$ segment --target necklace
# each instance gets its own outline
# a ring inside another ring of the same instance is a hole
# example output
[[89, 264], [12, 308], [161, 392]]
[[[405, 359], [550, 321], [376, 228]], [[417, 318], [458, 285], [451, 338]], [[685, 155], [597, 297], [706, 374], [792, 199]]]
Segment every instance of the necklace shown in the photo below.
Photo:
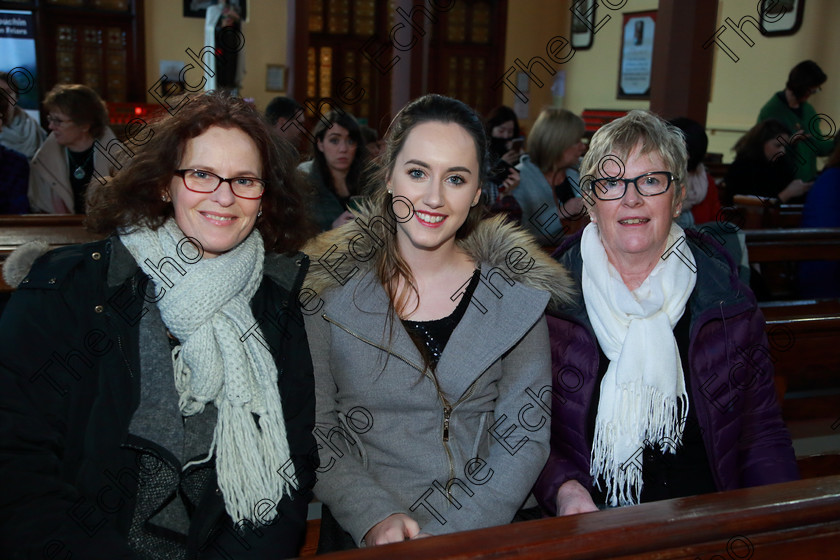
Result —
[[86, 176], [85, 168], [88, 164], [93, 156], [93, 150], [89, 150], [91, 151], [83, 163], [79, 165], [75, 158], [71, 155], [72, 153], [68, 147], [67, 151], [68, 159], [72, 164], [71, 167], [75, 165], [75, 169], [73, 172], [73, 177], [78, 180], [82, 180]]

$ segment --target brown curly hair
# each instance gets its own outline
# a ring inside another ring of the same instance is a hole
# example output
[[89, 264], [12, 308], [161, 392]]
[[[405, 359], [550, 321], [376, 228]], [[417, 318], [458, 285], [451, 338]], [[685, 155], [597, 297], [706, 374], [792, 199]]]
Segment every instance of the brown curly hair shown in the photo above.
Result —
[[173, 204], [160, 198], [179, 167], [188, 140], [195, 138], [214, 126], [240, 129], [253, 140], [259, 152], [266, 187], [262, 199], [262, 213], [255, 226], [262, 236], [266, 250], [284, 253], [295, 251], [316, 231], [307, 214], [303, 200], [303, 178], [296, 169], [297, 158], [290, 147], [270, 129], [252, 105], [227, 93], [211, 91], [189, 99], [174, 116], [167, 115], [150, 124], [148, 134], [137, 130], [136, 136], [145, 139], [127, 165], [105, 184], [88, 190], [86, 226], [92, 231], [108, 235], [136, 227], [148, 227], [155, 230], [174, 214]]

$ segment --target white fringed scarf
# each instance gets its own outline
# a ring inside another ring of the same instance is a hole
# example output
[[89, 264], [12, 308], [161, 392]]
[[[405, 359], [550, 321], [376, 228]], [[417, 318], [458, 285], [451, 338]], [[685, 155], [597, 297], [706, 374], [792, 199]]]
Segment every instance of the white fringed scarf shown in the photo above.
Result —
[[[121, 233], [120, 238], [145, 273], [151, 276], [160, 298], [157, 302], [163, 321], [169, 330], [181, 343], [172, 354], [180, 410], [185, 417], [201, 413], [209, 401], [218, 408], [218, 418], [207, 460], [215, 453], [218, 483], [224, 498], [227, 512], [235, 523], [245, 519], [255, 523], [264, 523], [274, 518], [277, 510], [256, 514], [255, 505], [269, 498], [275, 505], [290, 488], [278, 472], [290, 457], [274, 359], [257, 336], [245, 336], [257, 323], [249, 305], [263, 278], [264, 245], [259, 232], [255, 230], [235, 248], [215, 258], [205, 258], [191, 264], [179, 255], [191, 260], [197, 250], [182, 242], [186, 237], [171, 218], [156, 231], [142, 227], [130, 233]], [[161, 265], [166, 259], [176, 262], [185, 272], [182, 276], [172, 264]], [[155, 270], [160, 268], [171, 284], [163, 281]]]
[[[610, 362], [602, 382], [596, 420], [590, 472], [596, 481], [605, 479], [608, 503], [613, 506], [639, 503], [642, 489], [642, 472], [640, 466], [627, 463], [648, 443], [661, 445], [664, 451], [674, 453], [682, 440], [685, 416], [689, 408], [684, 375], [673, 329], [680, 318], [696, 282], [693, 254], [684, 249], [681, 256], [691, 260], [691, 268], [675, 254], [659, 261], [639, 288], [631, 292], [626, 286], [614, 266], [610, 264], [596, 225], [591, 223], [584, 230], [581, 246], [583, 264], [582, 289], [588, 315], [601, 348]], [[672, 223], [666, 248], [673, 247], [684, 235], [682, 228]]]

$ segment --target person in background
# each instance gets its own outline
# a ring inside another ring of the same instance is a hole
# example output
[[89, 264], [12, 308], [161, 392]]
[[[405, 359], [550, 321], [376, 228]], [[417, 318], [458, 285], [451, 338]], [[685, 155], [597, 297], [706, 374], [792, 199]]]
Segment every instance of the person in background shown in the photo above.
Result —
[[33, 210], [48, 213], [85, 213], [85, 196], [92, 181], [99, 183], [120, 169], [119, 161], [128, 154], [108, 126], [108, 117], [106, 105], [95, 91], [86, 86], [78, 84], [61, 84], [54, 87], [47, 95], [44, 101], [51, 133], [35, 155], [31, 163], [28, 195]]
[[681, 228], [692, 228], [712, 236], [723, 245], [738, 265], [739, 277], [746, 285], [750, 281], [750, 271], [746, 248], [746, 236], [735, 224], [722, 220], [719, 214], [722, 207], [717, 186], [713, 177], [707, 172], [703, 163], [708, 145], [708, 139], [704, 127], [694, 120], [686, 118], [673, 119], [670, 123], [680, 129], [685, 139], [688, 155], [685, 196], [680, 214], [675, 221]]
[[[590, 222], [581, 233], [567, 239], [553, 256], [571, 272], [579, 297], [573, 305], [548, 316], [553, 372], [575, 372], [573, 390], [561, 376], [555, 374], [552, 395], [551, 455], [534, 489], [543, 508], [551, 515], [566, 515], [613, 507], [793, 480], [799, 477], [793, 447], [777, 401], [763, 315], [751, 290], [740, 282], [734, 262], [711, 237], [684, 230], [674, 222], [684, 198], [688, 156], [681, 132], [650, 112], [635, 110], [597, 130], [581, 168], [582, 174], [594, 178], [584, 184], [593, 201]], [[732, 383], [730, 375], [740, 368], [746, 383]], [[749, 349], [748, 365], [744, 367], [744, 349]]]
[[582, 139], [585, 129], [583, 119], [565, 109], [549, 108], [542, 111], [533, 126], [528, 138], [527, 153], [521, 157], [517, 169], [520, 173], [520, 184], [513, 194], [522, 209], [522, 225], [544, 245], [556, 245], [562, 234], [561, 217], [566, 218], [582, 215], [583, 203], [580, 193], [579, 181], [570, 179], [569, 174], [587, 148]]
[[791, 70], [784, 90], [775, 93], [761, 109], [758, 116], [757, 124], [769, 119], [776, 119], [784, 125], [792, 135], [785, 141], [792, 144], [792, 155], [795, 166], [795, 177], [804, 182], [813, 182], [817, 172], [816, 161], [817, 156], [828, 156], [834, 147], [831, 138], [823, 138], [820, 132], [820, 121], [814, 108], [808, 101], [812, 95], [819, 92], [827, 77], [820, 67], [813, 61], [807, 60], [798, 64]]
[[153, 124], [155, 138], [138, 149], [123, 171], [91, 195], [87, 224], [94, 231], [111, 237], [89, 244], [65, 247], [36, 258], [46, 247], [10, 256], [2, 272], [16, 289], [0, 318], [0, 557], [39, 558], [49, 543], [59, 543], [63, 556], [89, 560], [219, 558], [262, 560], [296, 557], [302, 543], [314, 471], [314, 380], [298, 295], [309, 261], [298, 249], [308, 232], [296, 163], [288, 145], [278, 142], [252, 105], [217, 91], [193, 97], [179, 112]]
[[677, 224], [684, 228], [692, 227], [696, 224], [701, 224], [715, 221], [721, 208], [718, 194], [718, 190], [713, 177], [707, 172], [702, 162], [705, 157], [708, 145], [708, 137], [703, 126], [690, 118], [680, 117], [669, 122], [682, 131], [686, 144], [688, 155], [686, 183], [686, 196], [682, 206], [681, 214], [676, 220]]
[[[548, 418], [533, 415], [527, 438], [494, 438], [493, 422], [520, 417], [529, 391], [538, 392], [550, 383], [548, 334], [544, 317], [545, 306], [570, 302], [567, 274], [521, 229], [499, 217], [482, 221], [481, 184], [489, 169], [484, 128], [479, 116], [462, 102], [438, 95], [426, 95], [405, 105], [390, 126], [370, 202], [359, 211], [359, 222], [370, 224], [369, 231], [353, 223], [321, 235], [304, 248], [314, 261], [304, 286], [321, 296], [320, 312], [305, 317], [315, 371], [318, 430], [330, 434], [331, 444], [319, 447], [321, 465], [314, 491], [323, 504], [319, 551], [369, 546], [510, 523], [522, 508], [536, 515], [529, 491], [547, 456]], [[523, 268], [509, 267], [511, 251], [522, 255]], [[324, 266], [327, 251], [331, 262], [342, 263], [337, 270]]]
[[[810, 191], [804, 205], [801, 226], [803, 228], [840, 228], [840, 142], [838, 142], [823, 171], [817, 178]], [[799, 295], [805, 298], [827, 298], [840, 296], [840, 261], [807, 261], [799, 264], [798, 279]]]
[[266, 107], [265, 112], [265, 117], [268, 123], [278, 135], [286, 140], [299, 152], [300, 146], [301, 138], [305, 130], [305, 117], [303, 108], [298, 102], [291, 98], [282, 96], [278, 96], [271, 100]]
[[6, 115], [3, 129], [0, 132], [0, 145], [20, 153], [31, 160], [46, 138], [47, 134], [34, 119], [27, 114], [18, 104], [18, 95], [16, 89], [10, 83], [10, 75], [5, 72], [0, 72], [0, 104], [5, 105], [0, 111]]
[[769, 119], [754, 126], [732, 147], [736, 152], [735, 159], [728, 169], [725, 179], [727, 193], [746, 195], [754, 195], [769, 198], [776, 198], [783, 202], [802, 202], [812, 184], [796, 177], [794, 164], [786, 151], [786, 145], [790, 137], [790, 131], [781, 121]]
[[[30, 207], [27, 195], [29, 171], [29, 163], [26, 157], [22, 154], [7, 148], [0, 144], [0, 195], [0, 214], [22, 214], [29, 213]], [[0, 106], [0, 135], [5, 127], [4, 126], [13, 110], [13, 106]]]
[[375, 158], [383, 152], [384, 148], [384, 141], [380, 139], [377, 131], [371, 127], [366, 125], [360, 127], [365, 146], [371, 159]]
[[483, 187], [485, 203], [492, 214], [504, 213], [513, 223], [520, 223], [522, 218], [522, 209], [512, 194], [520, 182], [520, 173], [514, 166], [521, 156], [524, 142], [516, 115], [512, 109], [506, 106], [499, 106], [492, 110], [485, 120], [485, 129], [489, 139], [489, 148], [491, 160], [491, 174]]
[[523, 146], [520, 142], [517, 146], [512, 145], [511, 141], [523, 137], [516, 113], [509, 107], [501, 105], [490, 111], [485, 120], [487, 133], [490, 140], [490, 153], [512, 166], [517, 164], [523, 152]]
[[300, 164], [299, 169], [306, 174], [312, 190], [309, 205], [310, 212], [318, 226], [324, 231], [337, 227], [354, 218], [347, 208], [350, 197], [360, 195], [364, 186], [363, 172], [368, 160], [367, 152], [360, 128], [355, 118], [347, 112], [331, 111], [318, 121], [314, 132], [313, 159]]

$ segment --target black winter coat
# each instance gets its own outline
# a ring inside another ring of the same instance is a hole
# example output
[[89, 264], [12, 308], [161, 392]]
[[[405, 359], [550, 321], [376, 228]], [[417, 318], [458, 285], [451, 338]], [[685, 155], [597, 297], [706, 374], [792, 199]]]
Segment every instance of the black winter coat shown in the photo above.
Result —
[[[139, 320], [150, 304], [141, 296], [146, 277], [117, 237], [57, 250], [40, 258], [9, 302], [0, 321], [0, 558], [115, 559], [136, 558], [126, 541], [135, 507], [139, 468], [144, 468], [135, 450], [144, 443], [127, 432], [140, 398]], [[236, 530], [227, 513], [211, 467], [203, 493], [193, 497], [190, 529], [187, 542], [188, 558], [281, 558], [296, 556], [303, 537], [317, 455], [312, 430], [314, 426], [314, 389], [311, 360], [297, 296], [309, 260], [301, 254], [295, 259], [267, 253], [264, 278], [250, 305], [275, 358], [292, 462], [286, 472], [297, 476], [299, 488], [277, 504], [279, 515], [273, 524]]]

